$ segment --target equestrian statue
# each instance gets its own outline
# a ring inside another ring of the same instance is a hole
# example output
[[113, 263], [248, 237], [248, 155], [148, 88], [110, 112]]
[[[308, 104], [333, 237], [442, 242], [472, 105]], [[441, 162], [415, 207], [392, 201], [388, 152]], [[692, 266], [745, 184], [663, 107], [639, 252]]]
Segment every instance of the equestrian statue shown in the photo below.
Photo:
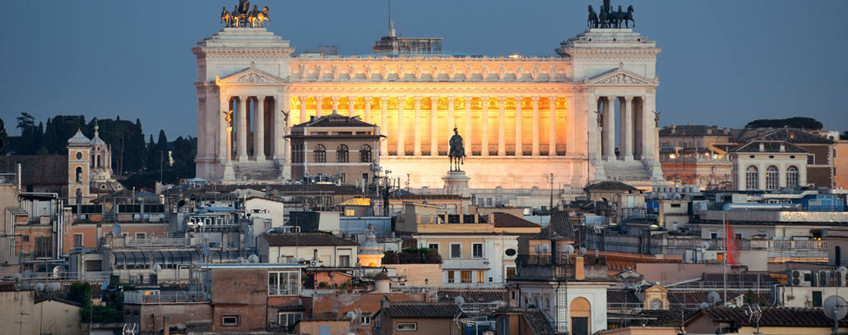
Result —
[[588, 6], [588, 11], [587, 28], [610, 28], [619, 29], [623, 27], [626, 28], [630, 28], [631, 22], [634, 28], [635, 26], [635, 22], [633, 14], [635, 11], [632, 5], [629, 6], [625, 12], [620, 5], [616, 11], [610, 3], [611, 0], [603, 0], [603, 3], [597, 13], [591, 5]]
[[450, 138], [449, 143], [449, 156], [451, 164], [450, 167], [450, 171], [461, 171], [461, 165], [463, 164], [463, 160], [466, 155], [464, 148], [463, 139], [458, 133], [457, 128], [454, 128], [454, 135]]

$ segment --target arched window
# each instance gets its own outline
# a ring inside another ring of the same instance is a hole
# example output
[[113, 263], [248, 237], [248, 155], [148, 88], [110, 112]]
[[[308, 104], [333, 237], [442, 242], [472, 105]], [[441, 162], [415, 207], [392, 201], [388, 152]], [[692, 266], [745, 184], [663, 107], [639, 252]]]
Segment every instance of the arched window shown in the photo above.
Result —
[[765, 185], [767, 190], [774, 190], [778, 189], [779, 185], [778, 181], [779, 175], [778, 168], [772, 165], [767, 168], [766, 175], [766, 185]]
[[789, 187], [795, 187], [799, 185], [799, 171], [797, 167], [795, 166], [790, 166], [787, 168], [786, 175], [786, 186]]
[[316, 144], [313, 154], [315, 164], [316, 163], [325, 163], [326, 161], [326, 148], [323, 144], [318, 144], [317, 146]]
[[96, 161], [95, 166], [96, 168], [100, 168], [101, 166], [101, 156], [98, 154], [96, 157]]
[[81, 188], [77, 188], [75, 193], [76, 203], [77, 204], [82, 204], [82, 197], [83, 197]]
[[349, 162], [349, 150], [348, 146], [344, 144], [340, 144], [337, 149], [337, 162], [341, 163], [345, 163]]
[[81, 183], [82, 181], [83, 175], [83, 171], [82, 167], [77, 167], [75, 171], [75, 177], [76, 183]]
[[754, 166], [749, 166], [746, 170], [746, 190], [755, 190], [759, 189], [759, 176], [758, 169]]
[[360, 162], [364, 162], [366, 163], [371, 162], [372, 148], [371, 146], [367, 144], [363, 144], [360, 149]]

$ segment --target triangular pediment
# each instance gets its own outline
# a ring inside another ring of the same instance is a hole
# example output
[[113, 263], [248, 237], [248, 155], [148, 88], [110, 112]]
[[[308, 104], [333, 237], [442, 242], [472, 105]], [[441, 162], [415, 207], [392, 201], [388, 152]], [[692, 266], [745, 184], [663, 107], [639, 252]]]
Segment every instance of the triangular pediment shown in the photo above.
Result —
[[216, 84], [225, 86], [242, 85], [279, 85], [286, 84], [286, 81], [283, 79], [263, 71], [257, 69], [253, 67], [251, 67], [244, 70], [226, 77], [224, 78], [218, 78], [216, 75]]
[[601, 85], [622, 86], [637, 85], [642, 86], [646, 85], [653, 86], [657, 86], [659, 82], [655, 79], [649, 79], [630, 71], [624, 70], [623, 68], [619, 67], [586, 80], [586, 84], [593, 85]]

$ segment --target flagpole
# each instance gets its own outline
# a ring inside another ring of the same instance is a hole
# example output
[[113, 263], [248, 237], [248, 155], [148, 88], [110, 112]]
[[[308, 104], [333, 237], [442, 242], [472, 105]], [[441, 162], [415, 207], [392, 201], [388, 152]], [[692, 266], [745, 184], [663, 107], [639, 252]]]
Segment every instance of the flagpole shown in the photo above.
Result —
[[727, 266], [728, 250], [727, 246], [728, 242], [728, 231], [727, 226], [726, 211], [723, 211], [723, 219], [724, 235], [725, 235], [723, 247], [724, 249], [724, 254], [722, 258], [723, 262], [722, 264], [723, 276], [723, 284], [724, 302], [724, 306], [727, 306]]

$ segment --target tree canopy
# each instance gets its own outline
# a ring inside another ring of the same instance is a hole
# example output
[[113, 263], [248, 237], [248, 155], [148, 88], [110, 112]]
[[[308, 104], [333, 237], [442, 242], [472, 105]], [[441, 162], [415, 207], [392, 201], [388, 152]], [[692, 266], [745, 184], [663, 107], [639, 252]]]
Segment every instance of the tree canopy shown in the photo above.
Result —
[[815, 119], [807, 117], [791, 117], [793, 118], [779, 119], [757, 119], [746, 124], [745, 128], [749, 129], [758, 128], [780, 128], [785, 127], [798, 128], [810, 130], [819, 130], [823, 128], [823, 124]]

